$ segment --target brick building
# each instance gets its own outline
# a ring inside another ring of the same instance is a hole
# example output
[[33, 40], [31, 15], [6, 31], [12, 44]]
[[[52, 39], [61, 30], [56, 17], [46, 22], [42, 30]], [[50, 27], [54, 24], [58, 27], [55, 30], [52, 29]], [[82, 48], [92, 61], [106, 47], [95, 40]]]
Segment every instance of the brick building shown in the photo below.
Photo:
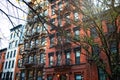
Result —
[[[77, 13], [76, 11], [68, 13], [67, 11], [63, 11], [65, 6], [69, 5], [68, 0], [35, 0], [37, 1], [33, 0], [28, 4], [36, 11], [33, 11], [30, 9], [28, 17], [28, 22], [26, 25], [25, 29], [26, 29], [24, 41], [20, 49], [22, 58], [20, 59], [18, 64], [21, 65], [21, 69], [20, 80], [22, 79], [29, 80], [76, 80], [107, 80], [107, 79], [104, 72], [100, 69], [93, 63], [90, 62], [92, 62], [87, 55], [86, 50], [81, 46], [85, 45], [86, 47], [86, 44], [77, 44], [73, 41], [71, 41], [73, 37], [76, 41], [79, 41], [80, 37], [85, 35], [84, 29], [83, 29], [79, 26], [73, 25], [70, 21], [70, 19], [74, 20], [79, 23], [82, 19], [82, 15]], [[103, 20], [102, 22], [103, 32], [105, 33], [114, 32], [113, 25], [109, 24], [108, 22]], [[101, 53], [100, 56], [103, 60], [107, 59], [105, 55], [102, 51], [99, 52], [98, 46], [91, 46], [93, 47], [88, 47], [88, 49], [92, 54], [94, 53], [96, 54]], [[102, 45], [100, 39], [96, 33], [96, 32], [93, 26], [88, 32], [89, 36], [90, 36], [94, 37], [94, 41], [100, 45]], [[116, 50], [115, 44], [113, 42], [109, 48], [113, 50], [110, 52], [115, 52]], [[66, 13], [66, 15], [65, 16], [61, 18], [62, 14], [63, 14]], [[47, 21], [48, 18], [48, 23], [46, 20], [45, 22], [44, 17]], [[90, 23], [89, 25], [94, 25]], [[109, 66], [108, 69], [109, 71]]]
[[5, 49], [1, 49], [0, 52], [0, 80], [1, 80], [1, 76], [3, 71], [3, 67], [5, 59], [5, 55], [7, 50], [7, 48], [3, 48]]

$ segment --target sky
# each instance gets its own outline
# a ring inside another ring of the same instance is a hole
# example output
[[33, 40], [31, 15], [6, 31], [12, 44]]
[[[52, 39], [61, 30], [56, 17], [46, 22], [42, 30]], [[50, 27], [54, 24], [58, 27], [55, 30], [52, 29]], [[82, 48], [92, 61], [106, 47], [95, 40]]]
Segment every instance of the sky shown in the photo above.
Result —
[[[24, 19], [22, 20], [17, 19], [10, 17], [10, 18], [12, 21], [15, 27], [16, 26], [18, 25], [21, 24], [25, 25], [25, 21], [22, 21], [26, 19], [26, 14], [21, 11], [18, 9], [17, 9], [14, 7], [9, 3], [8, 4], [8, 0], [0, 0], [0, 9], [2, 10], [9, 15], [13, 16], [17, 18]], [[9, 20], [5, 15], [6, 14], [3, 14], [0, 10], [0, 49], [7, 48], [8, 46], [9, 39], [10, 33], [10, 29], [13, 28], [13, 27]], [[20, 8], [21, 8], [25, 11], [29, 10], [28, 9], [24, 3], [20, 2], [19, 2], [16, 0], [10, 0], [13, 4]]]

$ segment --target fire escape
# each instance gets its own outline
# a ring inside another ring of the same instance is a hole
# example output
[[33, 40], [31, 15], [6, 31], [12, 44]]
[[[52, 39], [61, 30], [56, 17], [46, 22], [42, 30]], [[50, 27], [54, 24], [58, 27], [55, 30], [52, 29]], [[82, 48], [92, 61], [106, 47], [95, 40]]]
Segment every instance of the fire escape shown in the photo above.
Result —
[[[36, 9], [37, 14], [34, 14], [32, 10], [29, 11], [28, 18], [27, 17], [28, 23], [26, 25], [26, 30], [24, 36], [24, 43], [21, 45], [20, 50], [20, 55], [22, 56], [21, 59], [18, 60], [18, 67], [20, 68], [21, 72], [20, 76], [20, 80], [22, 79], [29, 80], [35, 80], [40, 79], [40, 80], [44, 78], [44, 71], [45, 61], [45, 57], [46, 53], [45, 55], [46, 43], [46, 37], [47, 33], [45, 29], [46, 26], [47, 28], [47, 25], [41, 23], [38, 18], [39, 18], [39, 15], [44, 16], [46, 15], [43, 15], [44, 13], [47, 9], [47, 8], [45, 5], [43, 9], [40, 2], [39, 4], [36, 4], [39, 6], [33, 5], [32, 7], [35, 11]], [[31, 4], [33, 4], [32, 2]]]
[[[59, 76], [57, 77], [68, 74], [68, 76], [71, 72], [71, 68], [73, 63], [72, 64], [72, 60], [69, 55], [70, 55], [69, 49], [70, 50], [72, 45], [71, 42], [71, 34], [70, 25], [71, 27], [70, 20], [70, 12], [66, 10], [65, 6], [67, 6], [66, 2], [68, 1], [64, 1], [60, 0], [58, 3], [58, 8], [55, 8], [55, 13], [57, 16], [58, 21], [58, 25], [56, 29], [55, 28], [56, 33], [56, 37], [57, 41], [54, 46], [57, 52], [57, 59], [53, 61], [53, 65], [50, 67], [54, 68], [54, 74], [57, 75]], [[49, 0], [51, 1], [53, 0]], [[53, 1], [54, 3], [54, 0]]]

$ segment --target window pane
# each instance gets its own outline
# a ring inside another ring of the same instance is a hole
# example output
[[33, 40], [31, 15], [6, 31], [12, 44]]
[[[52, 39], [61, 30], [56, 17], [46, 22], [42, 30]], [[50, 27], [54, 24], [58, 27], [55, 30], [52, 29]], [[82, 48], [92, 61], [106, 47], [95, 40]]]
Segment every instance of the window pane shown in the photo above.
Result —
[[76, 57], [80, 57], [80, 51], [76, 51]]
[[75, 76], [75, 80], [82, 80], [82, 76], [80, 74], [76, 74]]

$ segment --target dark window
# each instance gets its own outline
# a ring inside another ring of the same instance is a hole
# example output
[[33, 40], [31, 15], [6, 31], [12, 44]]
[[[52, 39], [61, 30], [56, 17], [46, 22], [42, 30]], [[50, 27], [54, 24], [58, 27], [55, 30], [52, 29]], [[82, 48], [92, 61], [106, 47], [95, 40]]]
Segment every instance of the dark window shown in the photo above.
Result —
[[63, 3], [62, 5], [62, 1], [61, 0], [58, 4], [58, 6], [59, 10], [63, 10], [62, 7]]
[[14, 32], [14, 39], [16, 35]]
[[11, 33], [10, 39], [12, 39], [13, 33]]
[[12, 78], [13, 72], [10, 72], [10, 80], [12, 80]]
[[50, 28], [50, 30], [53, 30], [55, 26], [54, 27], [55, 23], [55, 18], [51, 19], [50, 21], [52, 24]]
[[99, 55], [100, 51], [99, 47], [97, 45], [93, 45], [95, 46], [92, 46], [92, 49], [93, 55]]
[[43, 80], [42, 77], [42, 72], [40, 71], [39, 70], [37, 76], [38, 74], [37, 79], [38, 80]]
[[33, 61], [33, 56], [29, 56], [29, 63], [32, 63]]
[[75, 74], [75, 80], [83, 80], [83, 77], [79, 74]]
[[99, 68], [98, 71], [99, 80], [106, 80], [106, 78], [105, 74], [103, 70]]
[[9, 57], [9, 53], [8, 51], [7, 58], [8, 60]]
[[14, 57], [15, 57], [16, 54], [16, 50], [14, 50], [13, 58]]
[[117, 43], [115, 41], [111, 41], [110, 44], [110, 49], [111, 53], [116, 53], [117, 51]]
[[15, 45], [16, 48], [18, 45], [18, 40], [16, 40]]
[[14, 59], [12, 62], [12, 69], [14, 66]]
[[7, 69], [7, 66], [8, 62], [6, 60], [5, 69]]
[[36, 64], [37, 59], [35, 58], [37, 58], [35, 54], [34, 57], [34, 63]]
[[10, 59], [12, 56], [13, 50], [12, 52], [11, 50]]
[[67, 80], [67, 76], [65, 75], [60, 75], [60, 80]]
[[58, 26], [61, 27], [62, 27], [62, 21], [59, 15], [57, 18], [58, 22]]
[[55, 5], [52, 5], [51, 7], [52, 11], [52, 15], [56, 14], [55, 13]]
[[33, 71], [29, 70], [28, 75], [28, 80], [33, 80], [34, 76], [33, 78]]
[[9, 68], [10, 68], [11, 65], [11, 61], [9, 61], [8, 69]]
[[109, 33], [111, 33], [115, 31], [115, 26], [111, 24], [107, 24], [108, 32]]
[[21, 75], [20, 80], [25, 80], [25, 73], [26, 72], [22, 71], [20, 77]]
[[47, 80], [53, 80], [53, 76], [52, 75], [48, 75]]
[[9, 43], [9, 48], [12, 48], [12, 43]]
[[91, 29], [91, 36], [94, 38], [96, 38], [98, 35], [95, 27], [94, 27], [92, 28]]
[[66, 38], [66, 42], [70, 42], [71, 40], [71, 35], [69, 31], [67, 31]]
[[42, 37], [41, 40], [41, 45], [44, 46], [45, 46], [46, 40], [45, 42], [45, 37]]

